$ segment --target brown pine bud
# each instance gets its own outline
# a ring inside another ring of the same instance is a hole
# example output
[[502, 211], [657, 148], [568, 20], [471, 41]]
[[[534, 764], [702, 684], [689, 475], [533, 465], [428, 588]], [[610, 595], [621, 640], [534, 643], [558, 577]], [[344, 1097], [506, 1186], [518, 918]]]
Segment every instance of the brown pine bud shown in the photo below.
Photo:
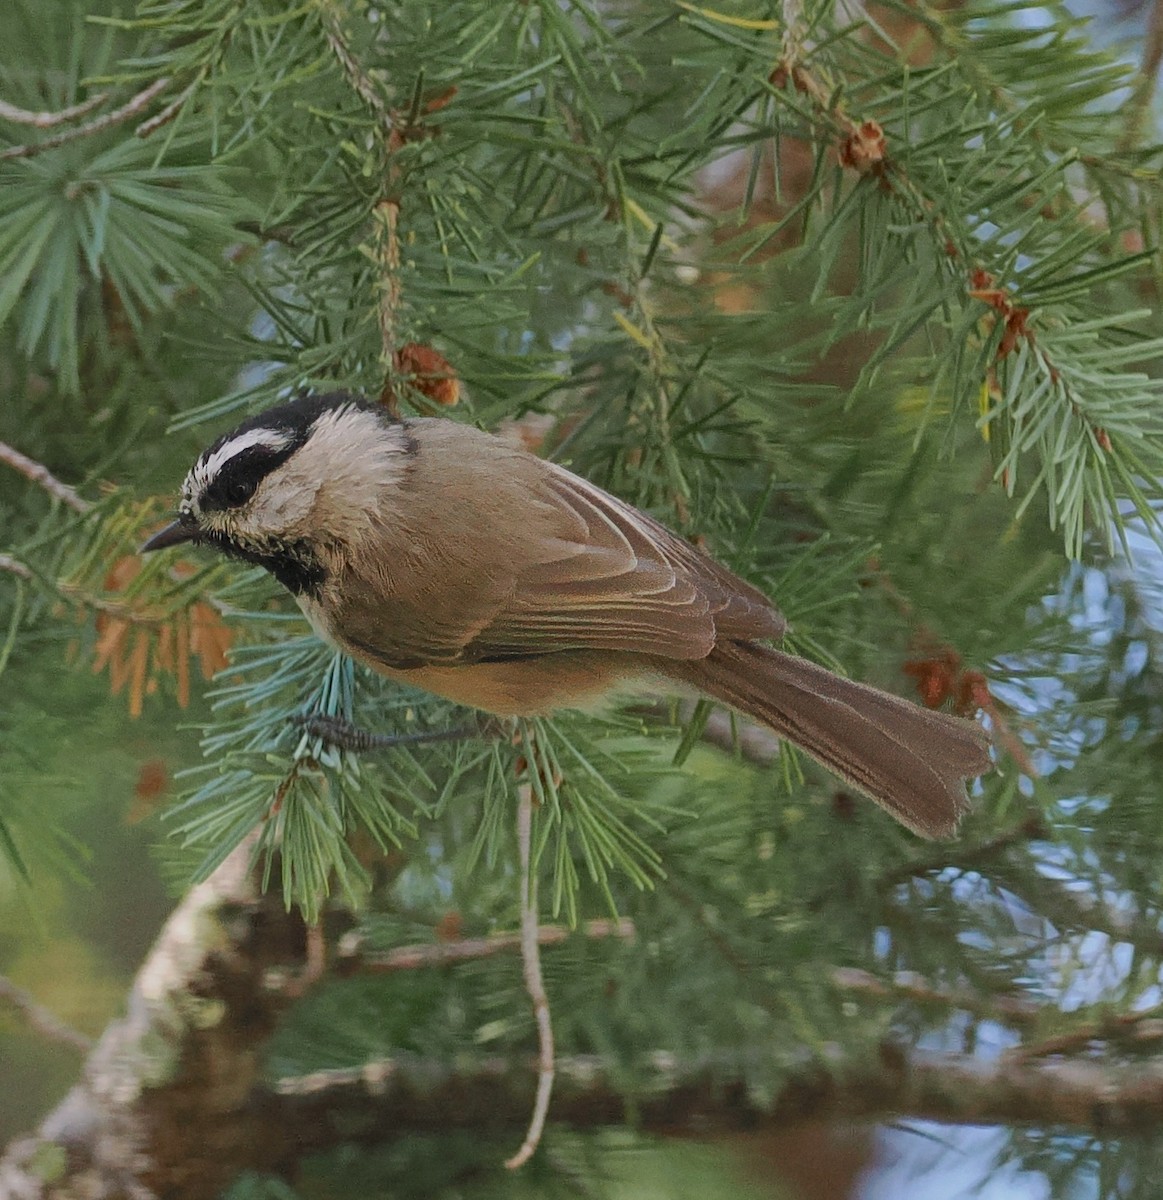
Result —
[[886, 156], [886, 141], [883, 129], [876, 121], [866, 120], [854, 129], [842, 140], [838, 152], [839, 160], [842, 166], [851, 168], [862, 174], [867, 174], [879, 168]]
[[452, 365], [437, 351], [429, 345], [417, 343], [407, 343], [395, 354], [395, 369], [415, 389], [436, 403], [445, 406], [455, 405], [460, 399], [459, 381]]

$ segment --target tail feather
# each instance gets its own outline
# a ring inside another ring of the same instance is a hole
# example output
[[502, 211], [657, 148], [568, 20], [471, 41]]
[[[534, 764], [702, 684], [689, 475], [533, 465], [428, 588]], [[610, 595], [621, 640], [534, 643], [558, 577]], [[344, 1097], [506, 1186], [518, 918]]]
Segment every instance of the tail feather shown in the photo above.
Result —
[[984, 773], [991, 766], [987, 735], [975, 722], [926, 709], [887, 692], [839, 676], [807, 660], [754, 642], [719, 643], [706, 659], [665, 663], [665, 672], [753, 718], [789, 739], [921, 836], [931, 838], [951, 835], [969, 806], [964, 780]]

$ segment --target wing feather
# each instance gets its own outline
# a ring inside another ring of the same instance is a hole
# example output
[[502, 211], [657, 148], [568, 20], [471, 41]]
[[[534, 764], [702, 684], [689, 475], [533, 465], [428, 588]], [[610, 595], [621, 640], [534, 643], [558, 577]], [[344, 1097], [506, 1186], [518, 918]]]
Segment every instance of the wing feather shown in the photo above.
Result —
[[467, 657], [477, 658], [574, 649], [615, 649], [680, 658], [703, 658], [720, 637], [757, 639], [781, 637], [786, 623], [763, 595], [644, 513], [554, 464], [544, 463], [544, 490], [557, 512], [583, 521], [585, 542], [569, 546], [568, 554], [529, 565], [518, 577], [513, 596], [465, 648]]
[[[375, 545], [349, 557], [334, 582], [332, 631], [338, 639], [386, 666], [404, 669], [578, 650], [615, 650], [681, 659], [702, 659], [720, 638], [743, 640], [780, 638], [784, 619], [763, 595], [646, 514], [565, 469], [525, 453], [479, 431], [447, 421], [417, 419], [408, 428], [422, 449], [412, 460], [392, 508], [375, 529]], [[471, 515], [462, 530], [449, 521], [449, 512]]]

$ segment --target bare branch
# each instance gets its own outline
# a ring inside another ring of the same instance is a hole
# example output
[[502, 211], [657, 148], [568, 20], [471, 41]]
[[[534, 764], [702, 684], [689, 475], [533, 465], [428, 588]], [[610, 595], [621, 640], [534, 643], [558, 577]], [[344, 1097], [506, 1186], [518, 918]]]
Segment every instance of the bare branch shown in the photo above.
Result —
[[[246, 1103], [262, 1072], [259, 1052], [293, 998], [269, 982], [275, 976], [299, 973], [303, 965], [304, 931], [300, 917], [286, 912], [278, 896], [258, 897], [249, 863], [250, 846], [244, 845], [207, 881], [191, 890], [168, 920], [137, 975], [123, 1017], [109, 1025], [91, 1053], [77, 1085], [33, 1135], [12, 1143], [0, 1160], [0, 1196], [14, 1200], [46, 1200], [73, 1192], [98, 1200], [180, 1195], [185, 1200], [212, 1200], [245, 1168], [258, 1131]], [[69, 1181], [43, 1171], [44, 1153], [60, 1159]]]
[[74, 105], [55, 111], [33, 111], [24, 109], [0, 99], [0, 118], [13, 123], [38, 128], [49, 128], [78, 119], [105, 103], [108, 98], [108, 93], [97, 93], [86, 100]]
[[763, 766], [768, 765], [778, 757], [780, 750], [780, 738], [767, 727], [739, 719], [732, 720], [732, 714], [722, 710], [715, 710], [709, 717], [701, 735], [702, 741], [730, 753], [738, 752], [745, 760]]
[[72, 487], [61, 482], [42, 464], [26, 456], [5, 443], [0, 442], [0, 462], [9, 466], [40, 486], [56, 499], [79, 513], [86, 513], [90, 506]]
[[[745, 760], [760, 766], [770, 765], [779, 755], [781, 738], [771, 730], [720, 708], [715, 708], [710, 713], [700, 735], [700, 741], [731, 754], [738, 754]], [[633, 712], [668, 722], [674, 720], [674, 709], [669, 701], [634, 706]], [[680, 725], [686, 725], [693, 717], [697, 702], [693, 700], [686, 700], [679, 703], [677, 719]]]
[[69, 1026], [36, 1000], [31, 994], [4, 976], [0, 976], [0, 1001], [15, 1009], [35, 1032], [51, 1040], [68, 1045], [77, 1050], [88, 1053], [94, 1044], [90, 1038]]
[[171, 82], [170, 77], [161, 77], [132, 97], [125, 104], [82, 125], [64, 130], [39, 142], [12, 146], [0, 151], [0, 160], [32, 157], [58, 147], [69, 142], [97, 134], [130, 120], [140, 114]]
[[[901, 1116], [960, 1124], [995, 1123], [1049, 1125], [1114, 1134], [1158, 1128], [1163, 1116], [1163, 1061], [1156, 1059], [1118, 1066], [1095, 1061], [1025, 1062], [948, 1054], [911, 1054], [890, 1043], [871, 1061], [852, 1062], [832, 1048], [824, 1057], [786, 1075], [767, 1100], [761, 1100], [745, 1079], [724, 1065], [709, 1061], [685, 1066], [659, 1051], [636, 1067], [635, 1121], [639, 1128], [702, 1131], [781, 1126], [810, 1119], [849, 1117], [880, 1119]], [[323, 1149], [358, 1122], [367, 1142], [380, 1142], [419, 1128], [480, 1127], [517, 1121], [531, 1094], [530, 1067], [492, 1058], [467, 1069], [403, 1058], [279, 1081], [270, 1114], [284, 1137], [300, 1139], [303, 1153]], [[628, 1099], [615, 1071], [596, 1057], [558, 1058], [554, 1116], [574, 1126], [591, 1127], [625, 1122]]]

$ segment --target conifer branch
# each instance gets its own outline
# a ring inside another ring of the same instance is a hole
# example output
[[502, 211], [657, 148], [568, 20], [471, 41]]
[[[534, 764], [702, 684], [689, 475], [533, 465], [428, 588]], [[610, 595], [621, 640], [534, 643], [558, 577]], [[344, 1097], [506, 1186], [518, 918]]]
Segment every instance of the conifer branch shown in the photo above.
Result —
[[393, 125], [392, 116], [378, 86], [359, 61], [353, 50], [343, 25], [344, 14], [334, 0], [317, 0], [326, 40], [348, 83], [375, 117], [383, 136], [389, 135]]
[[78, 513], [86, 513], [90, 507], [89, 502], [80, 497], [75, 489], [57, 479], [46, 466], [32, 459], [5, 443], [0, 442], [0, 462], [10, 467], [41, 487], [52, 496]]
[[8, 147], [0, 151], [0, 160], [30, 158], [73, 141], [102, 133], [137, 116], [159, 95], [169, 86], [171, 81], [168, 76], [163, 76], [150, 84], [128, 100], [125, 104], [100, 116], [85, 124], [64, 130], [39, 142]]
[[[493, 1058], [457, 1065], [405, 1057], [284, 1079], [270, 1087], [259, 1078], [260, 1051], [295, 990], [270, 987], [271, 970], [305, 962], [303, 925], [276, 900], [257, 897], [245, 846], [210, 880], [192, 892], [167, 923], [138, 977], [129, 1017], [110, 1026], [91, 1057], [81, 1084], [35, 1136], [14, 1143], [0, 1162], [0, 1188], [7, 1194], [47, 1198], [35, 1166], [72, 1129], [68, 1164], [83, 1164], [91, 1195], [106, 1197], [168, 1190], [179, 1177], [187, 1200], [209, 1200], [224, 1183], [246, 1170], [291, 1170], [305, 1156], [353, 1139], [374, 1146], [421, 1129], [482, 1128], [519, 1123], [535, 1089], [529, 1063]], [[807, 1057], [778, 1083], [757, 1091], [725, 1061], [678, 1062], [668, 1053], [645, 1054], [635, 1070], [632, 1096], [616, 1080], [623, 1074], [598, 1058], [558, 1058], [555, 1110], [559, 1120], [581, 1127], [624, 1123], [630, 1103], [639, 1129], [724, 1129], [783, 1126], [810, 1117], [907, 1117], [971, 1123], [999, 1121], [1063, 1124], [1081, 1130], [1127, 1131], [1149, 1127], [1163, 1116], [1163, 1067], [1153, 1060], [1127, 1067], [1090, 1061], [1050, 1062], [914, 1053], [886, 1043], [879, 1057], [849, 1057], [832, 1047], [823, 1066]], [[907, 999], [968, 1006], [967, 998], [903, 976], [886, 987]], [[837, 986], [879, 998], [881, 982], [849, 969], [833, 973]], [[214, 1022], [174, 1020], [174, 1011], [194, 988]], [[1027, 1022], [1026, 1010], [1001, 997], [995, 1013], [1006, 1021]], [[160, 1076], [153, 1056], [160, 1043], [177, 1073]], [[212, 1130], [216, 1154], [192, 1154], [191, 1138], [203, 1146]]]
[[[681, 1065], [661, 1052], [638, 1074], [639, 1086], [632, 1102], [637, 1126], [647, 1130], [778, 1128], [806, 1120], [844, 1117], [926, 1119], [955, 1124], [999, 1123], [1062, 1126], [1084, 1132], [1125, 1133], [1155, 1129], [1163, 1116], [1163, 1061], [1151, 1060], [1125, 1066], [1090, 1061], [1024, 1062], [978, 1059], [968, 1055], [912, 1053], [886, 1043], [879, 1061], [848, 1061], [833, 1049], [822, 1066], [791, 1071], [763, 1102], [745, 1079], [711, 1063]], [[529, 1093], [528, 1071], [496, 1059], [462, 1070], [436, 1063], [394, 1059], [351, 1070], [326, 1071], [276, 1084], [276, 1110], [285, 1136], [299, 1139], [304, 1148], [331, 1144], [330, 1128], [348, 1129], [356, 1116], [376, 1141], [393, 1127], [447, 1129], [453, 1112], [463, 1124], [516, 1120]], [[559, 1057], [555, 1112], [561, 1121], [578, 1127], [623, 1122], [630, 1099], [614, 1085], [603, 1063], [593, 1058]]]
[[[1117, 471], [1133, 493], [1137, 489], [1122, 463], [1109, 464], [1114, 448], [1109, 431], [1090, 416], [1087, 403], [1068, 364], [1057, 359], [1040, 340], [1031, 308], [1021, 302], [1016, 290], [1000, 282], [972, 253], [972, 246], [960, 244], [943, 213], [939, 201], [891, 155], [884, 129], [876, 120], [850, 116], [841, 100], [842, 90], [829, 84], [804, 63], [784, 58], [769, 77], [777, 93], [789, 84], [809, 101], [813, 121], [833, 134], [838, 164], [862, 178], [870, 179], [911, 209], [917, 221], [931, 231], [936, 252], [964, 279], [964, 297], [985, 306], [990, 320], [993, 361], [982, 381], [984, 435], [987, 441], [992, 423], [1013, 418], [1014, 398], [1002, 399], [998, 375], [1005, 359], [1024, 349], [1036, 370], [1024, 372], [1027, 393], [1039, 382], [1043, 405], [1056, 409], [1063, 424], [1078, 429], [1078, 488], [1071, 493], [1056, 491], [1047, 483], [1045, 454], [1035, 482], [1047, 486], [1055, 522], [1063, 527], [1070, 555], [1081, 554], [1086, 491], [1081, 472], [1103, 476], [1109, 493], [1111, 475]], [[1012, 496], [1016, 473], [1006, 464], [996, 471], [1003, 488]], [[1157, 520], [1141, 501], [1137, 506], [1151, 523]], [[1035, 195], [1024, 198], [1026, 206], [1039, 202]]]
[[963, 870], [975, 869], [991, 862], [1013, 847], [1047, 835], [1048, 830], [1044, 818], [1039, 813], [1031, 813], [1010, 826], [976, 844], [943, 847], [937, 853], [905, 862], [881, 875], [875, 884], [878, 891], [885, 892], [910, 879], [953, 868]]
[[876, 1000], [897, 1000], [951, 1010], [968, 1012], [983, 1019], [995, 1021], [1011, 1027], [1029, 1028], [1043, 1016], [1042, 1006], [1020, 996], [1001, 994], [985, 995], [967, 990], [939, 986], [913, 971], [897, 971], [887, 981], [861, 968], [837, 967], [832, 970], [832, 984], [843, 992]]
[[372, 209], [372, 257], [377, 269], [377, 320], [380, 337], [380, 360], [383, 376], [381, 399], [393, 414], [398, 411], [398, 399], [390, 383], [397, 361], [396, 322], [401, 299], [399, 233], [400, 198], [397, 192], [398, 172], [391, 159], [405, 140], [397, 126], [396, 115], [388, 106], [379, 87], [360, 62], [343, 27], [343, 15], [332, 0], [319, 0], [319, 8], [328, 45], [340, 66], [347, 82], [375, 118], [377, 140], [387, 161], [384, 194]]
[[[106, 139], [107, 211], [83, 187], [56, 237], [57, 180], [15, 193], [0, 255], [12, 268], [0, 302], [36, 377], [50, 381], [34, 420], [55, 421], [57, 364], [74, 362], [75, 391], [96, 394], [85, 332], [128, 316], [144, 335], [148, 365], [111, 350], [128, 373], [87, 428], [94, 462], [132, 427], [126, 405], [148, 391], [163, 416], [199, 391], [214, 419], [302, 384], [386, 389], [465, 380], [483, 424], [553, 414], [574, 467], [648, 505], [670, 505], [692, 531], [749, 516], [739, 565], [780, 579], [803, 632], [837, 651], [913, 630], [916, 689], [931, 703], [990, 699], [968, 662], [989, 662], [999, 689], [1021, 677], [1031, 661], [1069, 688], [1133, 674], [1045, 605], [1052, 560], [1035, 519], [1010, 538], [992, 494], [965, 524], [941, 520], [946, 494], [972, 489], [986, 447], [1003, 482], [1010, 454], [1042, 469], [1051, 515], [1111, 512], [1119, 490], [1153, 499], [1162, 458], [1153, 387], [1132, 374], [1154, 359], [1128, 315], [1147, 258], [1118, 250], [1150, 222], [1153, 162], [1147, 147], [1120, 155], [1105, 118], [1122, 83], [1063, 14], [895, 7], [887, 42], [876, 37], [877, 14], [784, 0], [758, 19], [683, 3], [678, 20], [631, 8], [448, 2], [388, 31], [346, 0], [311, 0], [258, 15], [230, 0], [148, 3], [115, 26], [140, 41], [101, 77], [164, 71], [170, 88]], [[542, 793], [534, 856], [571, 917], [598, 894], [634, 906], [640, 945], [588, 945], [583, 937], [630, 939], [630, 922], [540, 927], [510, 868], [514, 783], [505, 750], [478, 741], [415, 756], [409, 743], [373, 761], [291, 728], [292, 713], [388, 712], [385, 728], [436, 727], [447, 709], [425, 704], [301, 636], [290, 609], [247, 572], [226, 579], [250, 634], [210, 694], [202, 767], [177, 807], [173, 831], [214, 863], [250, 832], [284, 889], [268, 901], [247, 872], [179, 909], [67, 1105], [0, 1165], [0, 1195], [218, 1196], [244, 1169], [291, 1175], [305, 1154], [351, 1141], [487, 1130], [516, 1140], [543, 1118], [548, 1069], [555, 1071], [553, 1119], [649, 1129], [778, 1125], [816, 1113], [1073, 1123], [1075, 1128], [1154, 1120], [1163, 1112], [1163, 1056], [1125, 1073], [1114, 1059], [1153, 1050], [1160, 1014], [1129, 1014], [1138, 976], [1108, 983], [1112, 1014], [1058, 1012], [1050, 993], [1090, 929], [1161, 956], [1155, 897], [1149, 892], [1159, 824], [1131, 792], [1138, 781], [1088, 768], [1082, 756], [1050, 823], [1004, 790], [981, 807], [963, 843], [924, 852], [881, 829], [856, 847], [825, 804], [787, 806], [809, 837], [785, 837], [749, 773], [722, 761], [671, 774], [665, 748], [636, 722], [572, 718], [553, 725], [525, 766]], [[98, 611], [96, 661], [140, 699], [159, 673], [222, 664], [230, 631], [203, 621], [188, 603], [214, 579], [171, 575], [114, 580], [137, 531], [18, 509], [0, 572], [44, 596], [9, 606], [4, 656], [54, 619], [67, 637], [79, 604]], [[284, 903], [312, 912], [336, 894], [406, 903], [454, 878], [458, 909], [507, 933], [381, 953], [345, 942], [331, 963]], [[274, 1030], [305, 1072], [316, 1059], [302, 1025], [283, 1022], [294, 997], [318, 981], [306, 1018], [365, 1045], [365, 1017], [349, 1004], [344, 971], [392, 976], [360, 982], [429, 1049], [423, 1057], [270, 1082], [258, 1078]], [[223, 247], [266, 210], [277, 245], [234, 265], [264, 319], [241, 290], [189, 328], [215, 349], [205, 370], [153, 335], [175, 287], [213, 283]], [[832, 574], [790, 541], [825, 534], [884, 540], [899, 605], [849, 606], [846, 591], [863, 581], [862, 556], [837, 556]], [[868, 1040], [899, 1012], [898, 1029], [946, 1036], [1003, 1023], [1025, 1045], [1000, 1064]], [[849, 420], [832, 415], [829, 360], [841, 337], [864, 386], [887, 362], [927, 378], [893, 379]], [[744, 758], [769, 763], [780, 752], [771, 733], [714, 712], [701, 737]], [[559, 1061], [535, 957], [587, 1008], [576, 1024], [558, 1021]], [[1134, 679], [1088, 725], [1150, 730]], [[132, 134], [144, 138], [179, 117], [192, 133], [168, 174]], [[740, 242], [711, 213], [723, 163], [740, 171]], [[617, 1054], [571, 1057], [566, 1030], [608, 1020]], [[465, 1038], [495, 1036], [496, 990], [509, 980], [505, 1059], [465, 1052]], [[955, 404], [947, 479], [929, 476], [934, 417]], [[452, 983], [461, 1006], [451, 1028], [440, 1005], [401, 1014], [394, 997], [439, 996]], [[641, 967], [594, 987], [592, 960], [638, 958]], [[71, 130], [120, 102], [55, 116], [38, 137]], [[522, 950], [539, 1035], [539, 1063], [514, 965]], [[218, 398], [225, 356], [250, 365], [238, 393]], [[43, 549], [77, 564], [64, 585], [41, 578]], [[669, 879], [627, 901], [664, 851]], [[720, 279], [740, 280], [749, 311], [729, 310]], [[456, 369], [412, 337], [444, 338]], [[695, 1021], [706, 1056], [678, 1055]], [[223, 100], [195, 112], [197, 83]], [[792, 137], [803, 150], [766, 174]], [[1070, 165], [1126, 171], [1100, 180]]]
[[1140, 1052], [1146, 1045], [1163, 1041], [1163, 1005], [1155, 1005], [1146, 1009], [1129, 1012], [1120, 1012], [1105, 1006], [1096, 1018], [1075, 1025], [1071, 1028], [1037, 1041], [1012, 1047], [1005, 1052], [1005, 1058], [1014, 1061], [1022, 1061], [1087, 1052], [1095, 1043], [1116, 1043]]
[[[110, 1025], [92, 1052], [79, 1085], [36, 1134], [12, 1143], [0, 1162], [0, 1194], [43, 1200], [60, 1194], [74, 1172], [83, 1171], [88, 1195], [105, 1198], [154, 1193], [209, 1200], [245, 1170], [291, 1172], [304, 1157], [346, 1142], [381, 1146], [423, 1128], [438, 1131], [518, 1125], [528, 1113], [537, 1074], [526, 1061], [490, 1058], [456, 1064], [404, 1057], [266, 1083], [261, 1077], [262, 1050], [294, 996], [294, 989], [271, 987], [272, 975], [302, 972], [306, 957], [304, 925], [275, 898], [257, 895], [248, 847], [241, 847], [212, 878], [192, 891], [170, 917], [136, 979], [128, 1015]], [[849, 1056], [832, 1046], [783, 1072], [778, 1082], [756, 1090], [731, 1062], [708, 1058], [683, 1064], [667, 1052], [644, 1053], [634, 1068], [632, 1094], [624, 1087], [625, 1070], [595, 1057], [566, 1056], [556, 1061], [555, 1113], [560, 1120], [581, 1128], [625, 1123], [629, 1106], [641, 1130], [776, 1128], [811, 1117], [924, 1118], [956, 1123], [1011, 1122], [1119, 1132], [1150, 1128], [1163, 1119], [1163, 1061], [1145, 1060], [1126, 1066], [1089, 1060], [1051, 1061], [919, 1053], [886, 1043], [878, 1056]], [[50, 1189], [37, 1165], [67, 1141], [70, 1151]], [[876, 991], [863, 972], [835, 977], [858, 991]], [[928, 999], [930, 987], [901, 979], [902, 989]], [[199, 998], [199, 1019], [182, 1019], [192, 994]], [[1025, 1012], [1005, 1007], [1000, 1014], [1024, 1022]]]
[[[1025, 1028], [1037, 1021], [1043, 1012], [1038, 1004], [1019, 996], [999, 994], [988, 995], [936, 985], [916, 972], [901, 970], [887, 980], [861, 968], [835, 967], [831, 974], [832, 985], [844, 993], [874, 1000], [907, 1001], [923, 1005], [970, 1012], [985, 1019]], [[523, 933], [499, 933], [480, 938], [402, 946], [379, 953], [362, 950], [363, 936], [355, 931], [344, 936], [336, 957], [336, 973], [347, 978], [351, 973], [374, 975], [440, 968], [522, 950]], [[572, 938], [634, 940], [638, 935], [632, 920], [591, 920], [577, 929], [559, 925], [539, 925], [536, 941], [542, 948], [560, 945]], [[700, 915], [690, 896], [670, 885], [668, 889], [695, 918]], [[745, 964], [721, 941], [718, 948], [725, 958], [733, 958], [736, 969], [745, 970]], [[700, 923], [713, 941], [713, 932]]]
[[[485, 937], [402, 946], [383, 952], [370, 952], [362, 948], [363, 939], [358, 933], [346, 935], [336, 956], [339, 973], [382, 974], [441, 967], [461, 962], [478, 960], [521, 950], [524, 933], [493, 933]], [[637, 935], [633, 924], [629, 919], [611, 920], [596, 919], [586, 922], [576, 930], [563, 925], [541, 924], [537, 930], [537, 943], [543, 947], [560, 945], [573, 937], [601, 940], [609, 937], [632, 941]]]

